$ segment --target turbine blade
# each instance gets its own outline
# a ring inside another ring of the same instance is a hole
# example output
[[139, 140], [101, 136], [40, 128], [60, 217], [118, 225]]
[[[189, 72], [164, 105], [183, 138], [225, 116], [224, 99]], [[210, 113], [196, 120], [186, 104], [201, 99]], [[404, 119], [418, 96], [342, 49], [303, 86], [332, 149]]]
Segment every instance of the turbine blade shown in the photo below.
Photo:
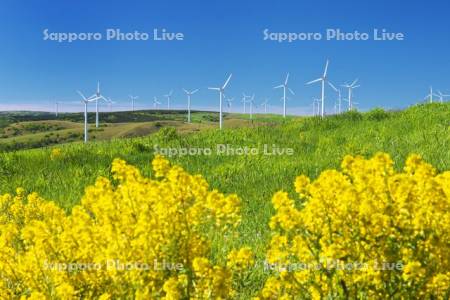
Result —
[[222, 89], [218, 88], [208, 87], [209, 90], [216, 90], [220, 91]]
[[295, 95], [295, 94], [291, 88], [288, 88], [289, 92], [293, 95]]
[[229, 82], [232, 76], [232, 75], [231, 73], [222, 87], [222, 89], [225, 89]]
[[328, 81], [328, 84], [331, 86], [329, 87], [333, 87], [331, 88], [337, 92], [338, 92], [338, 90], [332, 83]]
[[359, 79], [358, 78], [356, 79], [352, 82], [351, 86], [355, 85], [358, 81]]
[[197, 89], [193, 91], [192, 90], [191, 94], [194, 94], [200, 90], [198, 89]]
[[275, 86], [274, 89], [276, 89], [284, 87], [284, 85], [278, 85], [280, 86]]
[[323, 75], [324, 79], [327, 75], [328, 67], [329, 64], [329, 60], [327, 59], [324, 72]]
[[77, 90], [77, 93], [84, 99], [82, 100], [86, 100], [86, 98], [83, 93]]
[[290, 74], [288, 73], [287, 72], [286, 78], [284, 84], [285, 85], [287, 85], [289, 78]]
[[317, 78], [319, 79], [316, 79], [306, 83], [306, 85], [308, 85], [318, 82], [322, 80], [322, 78]]

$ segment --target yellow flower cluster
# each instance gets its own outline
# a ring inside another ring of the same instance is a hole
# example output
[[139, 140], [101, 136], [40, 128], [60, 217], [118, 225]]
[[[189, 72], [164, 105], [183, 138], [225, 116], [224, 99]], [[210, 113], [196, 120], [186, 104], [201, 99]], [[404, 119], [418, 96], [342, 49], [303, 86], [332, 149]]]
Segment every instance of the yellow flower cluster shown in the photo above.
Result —
[[[221, 258], [213, 255], [212, 234], [232, 235], [240, 222], [240, 199], [235, 195], [224, 195], [211, 188], [202, 176], [189, 174], [178, 166], [173, 166], [161, 155], [152, 160], [154, 178], [144, 177], [138, 169], [117, 158], [112, 165], [112, 180], [100, 178], [86, 190], [81, 202], [68, 215], [64, 210], [34, 193], [28, 194], [20, 187], [14, 195], [0, 195], [0, 299], [99, 299], [104, 300], [128, 298], [145, 299], [235, 299], [242, 290], [247, 288], [251, 277], [261, 278], [261, 274], [254, 271], [255, 257], [249, 247], [232, 250]], [[270, 219], [271, 241], [267, 248], [264, 269], [269, 273], [256, 299], [448, 299], [450, 295], [450, 172], [439, 173], [417, 155], [409, 156], [402, 172], [396, 172], [390, 156], [380, 153], [369, 159], [345, 156], [340, 171], [328, 170], [312, 181], [305, 176], [297, 177], [294, 184], [299, 199], [292, 199], [282, 190], [271, 198], [276, 214]]]
[[62, 156], [62, 152], [60, 148], [53, 148], [50, 154], [50, 158], [51, 160], [55, 160], [61, 157]]
[[259, 295], [260, 299], [448, 299], [450, 295], [450, 171], [438, 175], [434, 168], [416, 155], [409, 156], [402, 172], [395, 172], [391, 158], [385, 154], [380, 153], [369, 159], [347, 156], [343, 159], [341, 172], [333, 170], [324, 171], [313, 183], [306, 176], [299, 176], [295, 182], [295, 188], [299, 196], [298, 202], [288, 198], [288, 193], [277, 192], [272, 200], [276, 213], [271, 219], [272, 239], [267, 251], [266, 261], [271, 265], [271, 273]]
[[232, 284], [233, 272], [250, 260], [251, 254], [247, 248], [233, 251], [230, 255], [232, 263], [224, 261], [211, 262], [210, 237], [206, 233], [231, 231], [240, 223], [240, 199], [234, 195], [226, 196], [214, 190], [210, 190], [206, 181], [200, 176], [192, 176], [177, 166], [171, 166], [167, 160], [159, 156], [152, 162], [157, 179], [146, 178], [134, 167], [119, 159], [114, 160], [112, 167], [113, 181], [100, 177], [93, 186], [87, 188], [81, 203], [73, 208], [71, 214], [67, 214], [53, 203], [43, 200], [35, 193], [26, 195], [24, 189], [18, 189], [15, 195], [0, 195], [0, 299], [24, 298], [35, 299], [79, 299], [83, 298], [116, 299], [128, 298], [145, 299], [224, 299], [234, 294]]

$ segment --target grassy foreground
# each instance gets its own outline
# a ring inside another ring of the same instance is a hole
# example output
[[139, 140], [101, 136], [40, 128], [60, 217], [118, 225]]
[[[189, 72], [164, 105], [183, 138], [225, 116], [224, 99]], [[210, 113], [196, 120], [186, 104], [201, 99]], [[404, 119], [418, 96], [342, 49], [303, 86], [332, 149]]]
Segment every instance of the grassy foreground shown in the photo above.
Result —
[[[297, 175], [304, 174], [315, 179], [324, 169], [337, 168], [344, 154], [356, 154], [371, 156], [379, 151], [389, 153], [396, 163], [396, 168], [402, 168], [402, 163], [410, 153], [417, 153], [439, 170], [450, 170], [450, 145], [450, 104], [418, 105], [401, 112], [385, 112], [378, 110], [363, 114], [353, 112], [325, 118], [306, 118], [290, 119], [283, 123], [270, 126], [258, 126], [220, 131], [212, 129], [185, 136], [178, 135], [175, 131], [166, 129], [152, 136], [130, 139], [120, 139], [86, 145], [75, 143], [61, 146], [61, 158], [51, 160], [51, 148], [4, 153], [0, 154], [0, 193], [13, 192], [17, 186], [23, 187], [28, 191], [36, 191], [46, 199], [53, 200], [68, 210], [78, 202], [86, 186], [91, 185], [98, 176], [110, 177], [110, 166], [113, 158], [119, 157], [138, 167], [148, 176], [151, 172], [150, 162], [154, 155], [154, 147], [165, 148], [191, 148], [212, 149], [212, 155], [175, 156], [170, 158], [173, 163], [181, 165], [192, 174], [202, 174], [213, 187], [225, 193], [237, 193], [243, 202], [243, 221], [240, 228], [241, 239], [232, 243], [251, 245], [259, 257], [263, 254], [268, 235], [267, 223], [273, 212], [270, 200], [275, 191], [286, 190], [294, 197], [293, 182]], [[259, 149], [259, 155], [218, 155], [214, 152], [218, 144], [229, 144], [232, 148], [247, 147]], [[273, 148], [292, 148], [294, 155], [267, 155], [263, 153], [264, 145]], [[218, 237], [217, 249], [228, 249]]]

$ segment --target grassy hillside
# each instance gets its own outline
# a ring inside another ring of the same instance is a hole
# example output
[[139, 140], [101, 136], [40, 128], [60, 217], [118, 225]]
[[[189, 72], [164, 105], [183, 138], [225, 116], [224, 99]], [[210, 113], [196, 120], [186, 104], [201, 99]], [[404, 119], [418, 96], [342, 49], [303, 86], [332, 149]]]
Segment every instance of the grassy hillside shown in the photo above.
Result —
[[[81, 113], [60, 114], [57, 118], [54, 114], [37, 112], [15, 112], [11, 113], [0, 113], [0, 151], [10, 151], [42, 147], [71, 142], [82, 141], [84, 134], [84, 119]], [[195, 132], [207, 128], [215, 127], [218, 120], [218, 113], [192, 111], [192, 124], [186, 124], [186, 111], [151, 111], [120, 112], [100, 113], [100, 127], [95, 129], [95, 113], [90, 113], [88, 117], [90, 139], [100, 141], [115, 138], [121, 138], [145, 136], [156, 132], [163, 127], [175, 127], [179, 133]], [[246, 126], [248, 122], [248, 116], [236, 114], [225, 114], [225, 120], [228, 127], [237, 127]], [[266, 122], [278, 119], [268, 115], [266, 116], [259, 116], [255, 122]]]
[[[450, 138], [450, 104], [425, 105], [413, 107], [401, 112], [386, 112], [378, 110], [363, 114], [355, 112], [324, 118], [292, 118], [283, 123], [270, 122], [263, 126], [245, 122], [246, 127], [242, 127], [242, 121], [234, 120], [229, 123], [231, 127], [220, 132], [214, 127], [208, 127], [200, 132], [184, 135], [166, 129], [157, 134], [146, 137], [123, 139], [114, 139], [120, 136], [127, 136], [127, 132], [135, 130], [152, 131], [146, 127], [149, 123], [133, 123], [119, 127], [121, 131], [109, 136], [113, 140], [100, 142], [92, 142], [87, 145], [80, 143], [72, 143], [60, 146], [64, 158], [50, 162], [51, 148], [21, 151], [0, 154], [0, 192], [11, 192], [19, 185], [30, 191], [36, 191], [68, 208], [78, 201], [86, 185], [93, 183], [97, 176], [109, 176], [109, 167], [113, 158], [120, 157], [140, 167], [144, 172], [149, 173], [155, 144], [162, 148], [212, 148], [213, 155], [181, 156], [170, 157], [171, 161], [181, 165], [191, 172], [203, 174], [214, 187], [226, 192], [236, 192], [248, 203], [247, 212], [261, 214], [260, 206], [268, 203], [273, 192], [278, 189], [292, 190], [292, 183], [296, 175], [305, 174], [314, 178], [324, 169], [338, 167], [341, 159], [345, 154], [357, 154], [369, 156], [379, 151], [390, 153], [396, 162], [402, 162], [410, 152], [418, 153], [441, 170], [450, 169]], [[215, 155], [216, 144], [229, 144], [235, 148], [248, 146], [259, 149], [259, 155]], [[292, 148], [295, 155], [264, 155], [263, 151], [265, 143], [271, 148]], [[175, 128], [177, 123], [166, 122], [162, 124]], [[106, 135], [109, 129], [107, 126], [104, 130]]]
[[[144, 137], [94, 142], [87, 144], [73, 143], [60, 146], [62, 152], [61, 157], [51, 160], [51, 148], [30, 150], [0, 154], [0, 193], [13, 192], [18, 186], [37, 192], [47, 199], [55, 201], [68, 210], [78, 202], [86, 186], [92, 184], [98, 176], [110, 177], [110, 163], [117, 156], [139, 167], [145, 175], [150, 175], [155, 144], [160, 148], [193, 148], [212, 149], [212, 155], [175, 156], [170, 158], [173, 163], [181, 165], [190, 172], [203, 174], [212, 187], [226, 193], [237, 193], [243, 201], [243, 220], [240, 230], [242, 235], [240, 240], [232, 243], [250, 245], [261, 255], [268, 236], [267, 224], [272, 212], [271, 197], [277, 190], [286, 190], [294, 197], [293, 182], [297, 175], [302, 174], [315, 178], [325, 169], [338, 168], [341, 160], [346, 153], [370, 156], [379, 151], [388, 152], [396, 163], [396, 168], [400, 169], [409, 153], [418, 153], [440, 170], [450, 170], [450, 103], [415, 106], [401, 112], [387, 112], [376, 110], [364, 114], [353, 112], [321, 119], [316, 117], [306, 118], [291, 118], [283, 122], [267, 122], [265, 127], [249, 123], [247, 127], [228, 128], [222, 131], [210, 127], [196, 133], [181, 135], [174, 130], [166, 128], [153, 135]], [[218, 155], [214, 152], [218, 144], [228, 144], [232, 147], [248, 147], [260, 149], [258, 155]], [[274, 148], [293, 148], [294, 155], [267, 155], [263, 153], [264, 145]], [[217, 243], [222, 243], [219, 237]]]

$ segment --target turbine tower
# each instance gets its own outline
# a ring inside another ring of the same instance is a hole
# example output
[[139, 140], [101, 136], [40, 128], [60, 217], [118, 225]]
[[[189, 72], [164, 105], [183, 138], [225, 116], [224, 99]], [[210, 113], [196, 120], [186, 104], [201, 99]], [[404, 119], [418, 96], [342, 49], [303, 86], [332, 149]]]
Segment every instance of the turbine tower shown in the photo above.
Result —
[[84, 103], [84, 143], [87, 143], [88, 139], [88, 115], [87, 111], [88, 103], [96, 101], [97, 103], [98, 99], [99, 98], [90, 96], [92, 97], [87, 98], [79, 91], [77, 91], [78, 93], [82, 98], [82, 103]]
[[188, 107], [188, 123], [191, 123], [191, 96], [197, 92], [198, 92], [199, 89], [193, 90], [194, 91], [189, 91], [185, 89], [182, 90], [186, 93], [188, 100], [187, 109]]
[[55, 117], [58, 118], [59, 108], [59, 102], [55, 102]]
[[286, 103], [287, 97], [286, 93], [287, 89], [292, 95], [295, 95], [295, 93], [288, 87], [289, 73], [287, 73], [284, 83], [275, 87], [274, 88], [274, 89], [283, 88], [283, 117], [286, 117]]
[[225, 88], [226, 88], [232, 76], [232, 74], [231, 73], [225, 82], [222, 87], [216, 87], [218, 88], [213, 87], [209, 87], [208, 89], [213, 90], [215, 90], [219, 92], [219, 128], [222, 129], [223, 125], [222, 106], [223, 99], [224, 95]]
[[101, 100], [107, 101], [107, 100], [102, 94], [101, 96], [100, 89], [100, 82], [98, 81], [97, 85], [97, 89], [96, 93], [91, 96], [90, 98], [95, 98], [96, 106], [96, 128], [100, 127], [99, 126], [99, 110], [98, 101]]
[[167, 94], [163, 96], [167, 98], [167, 109], [170, 110], [170, 103], [171, 97], [173, 93], [173, 90], [172, 90]]
[[[342, 99], [341, 94], [341, 90], [337, 88], [330, 82], [327, 83], [332, 87], [332, 89], [338, 93], [337, 106], [337, 113], [340, 114], [341, 112], [341, 105]], [[335, 107], [336, 109], [336, 105], [335, 103]], [[336, 111], [335, 112], [336, 114]]]
[[308, 85], [318, 82], [321, 82], [321, 115], [322, 119], [324, 117], [325, 109], [324, 110], [325, 104], [325, 85], [328, 81], [327, 75], [329, 63], [329, 62], [328, 58], [325, 65], [325, 68], [322, 76], [319, 78], [306, 83]]
[[341, 86], [344, 87], [348, 89], [348, 99], [347, 97], [348, 105], [349, 105], [348, 108], [349, 111], [353, 109], [353, 104], [352, 99], [353, 89], [360, 87], [360, 85], [356, 85], [356, 84], [358, 81], [358, 79], [356, 79], [350, 84], [345, 84]]

